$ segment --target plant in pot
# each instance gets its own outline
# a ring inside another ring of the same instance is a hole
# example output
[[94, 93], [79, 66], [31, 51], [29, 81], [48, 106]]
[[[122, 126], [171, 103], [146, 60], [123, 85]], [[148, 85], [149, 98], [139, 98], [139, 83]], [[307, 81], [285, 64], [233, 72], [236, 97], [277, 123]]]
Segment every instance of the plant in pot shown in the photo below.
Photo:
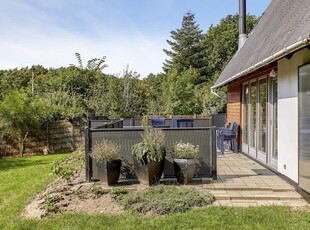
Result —
[[185, 143], [181, 141], [176, 143], [173, 149], [174, 161], [173, 159], [175, 172], [178, 184], [187, 184], [192, 182], [193, 180], [196, 168], [196, 164], [197, 158], [199, 154], [199, 147], [197, 144], [196, 146], [190, 143]]
[[164, 140], [165, 136], [162, 130], [155, 128], [146, 128], [142, 136], [143, 141], [132, 146], [132, 153], [134, 157], [134, 168], [137, 176], [140, 183], [148, 185], [158, 183], [160, 179], [164, 169], [165, 155]]
[[105, 139], [102, 140], [102, 141], [94, 145], [90, 154], [91, 157], [96, 160], [96, 164], [98, 171], [98, 176], [100, 180], [101, 181], [109, 185], [117, 183], [118, 179], [119, 179], [121, 166], [120, 153], [121, 149], [119, 145], [109, 140]]

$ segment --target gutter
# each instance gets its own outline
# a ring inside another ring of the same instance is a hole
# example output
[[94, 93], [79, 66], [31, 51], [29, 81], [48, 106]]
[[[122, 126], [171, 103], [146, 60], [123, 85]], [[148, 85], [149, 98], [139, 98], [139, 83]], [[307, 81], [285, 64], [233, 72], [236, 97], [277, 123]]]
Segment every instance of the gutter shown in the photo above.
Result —
[[299, 49], [304, 47], [309, 44], [310, 44], [310, 37], [308, 37], [296, 43], [285, 48], [269, 57], [242, 71], [238, 73], [226, 80], [219, 84], [215, 85], [211, 87], [211, 92], [212, 94], [212, 89], [225, 85], [230, 82], [238, 78], [255, 71], [256, 70], [275, 61], [276, 60], [280, 59], [293, 52]]
[[214, 93], [214, 89], [215, 88], [211, 87], [211, 93], [217, 97], [225, 101], [226, 101], [226, 99], [222, 97], [218, 94], [215, 92]]

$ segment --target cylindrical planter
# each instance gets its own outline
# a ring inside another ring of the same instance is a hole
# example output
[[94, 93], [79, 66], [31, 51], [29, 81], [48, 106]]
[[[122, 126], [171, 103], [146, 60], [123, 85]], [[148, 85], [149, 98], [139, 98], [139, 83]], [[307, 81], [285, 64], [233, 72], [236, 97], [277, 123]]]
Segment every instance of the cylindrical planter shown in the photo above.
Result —
[[179, 184], [187, 184], [192, 182], [194, 177], [196, 166], [196, 160], [194, 159], [181, 159], [175, 158], [174, 161], [174, 168], [176, 177]]
[[121, 166], [121, 160], [114, 160], [110, 161], [105, 161], [101, 163], [97, 162], [98, 173], [98, 177], [100, 181], [109, 185], [117, 183], [119, 179]]
[[143, 163], [139, 162], [134, 156], [134, 168], [138, 179], [140, 183], [146, 185], [150, 185], [158, 183], [160, 181], [164, 168], [165, 159], [161, 160], [160, 162], [154, 161]]

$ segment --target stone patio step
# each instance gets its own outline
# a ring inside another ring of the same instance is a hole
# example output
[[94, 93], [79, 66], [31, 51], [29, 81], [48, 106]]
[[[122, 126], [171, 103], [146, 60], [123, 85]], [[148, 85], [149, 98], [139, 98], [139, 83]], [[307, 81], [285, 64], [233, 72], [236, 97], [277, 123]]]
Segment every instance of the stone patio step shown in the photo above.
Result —
[[217, 190], [218, 191], [214, 190], [212, 191], [208, 191], [213, 194], [216, 200], [273, 200], [290, 201], [303, 200], [302, 196], [296, 192], [291, 191], [287, 192], [281, 192], [267, 191], [257, 190], [237, 191]]
[[286, 192], [295, 191], [295, 188], [292, 186], [288, 184], [281, 185], [275, 186], [268, 185], [250, 184], [229, 183], [225, 183], [214, 182], [210, 183], [207, 183], [202, 185], [203, 187], [204, 188], [208, 190], [226, 190], [239, 191], [258, 190], [267, 191], [282, 192]]
[[240, 207], [247, 207], [266, 206], [276, 205], [280, 206], [297, 207], [301, 207], [299, 208], [305, 207], [309, 208], [309, 204], [303, 200], [288, 201], [268, 200], [217, 200], [212, 204], [216, 206], [221, 206]]
[[[209, 187], [203, 186], [207, 189], [211, 191], [221, 190], [242, 191], [254, 191], [258, 189], [257, 187], [237, 187], [233, 186], [231, 187], [227, 186], [217, 187]], [[283, 192], [287, 192], [294, 191], [296, 190], [293, 188], [274, 188], [262, 187], [258, 190], [265, 191]]]

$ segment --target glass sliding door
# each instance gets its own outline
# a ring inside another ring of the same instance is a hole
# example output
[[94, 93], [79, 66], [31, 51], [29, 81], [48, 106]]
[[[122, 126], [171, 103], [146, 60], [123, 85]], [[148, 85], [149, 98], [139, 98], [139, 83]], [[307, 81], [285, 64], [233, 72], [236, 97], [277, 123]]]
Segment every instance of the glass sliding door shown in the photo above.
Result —
[[265, 76], [260, 78], [243, 84], [242, 93], [242, 152], [247, 154], [265, 164], [268, 164], [275, 168], [277, 167], [278, 150], [277, 119], [277, 78], [269, 78]]
[[250, 92], [249, 99], [250, 97], [249, 106], [249, 149], [249, 153], [251, 156], [256, 158], [256, 146], [257, 142], [256, 137], [257, 137], [256, 130], [256, 114], [257, 108], [256, 110], [257, 94], [257, 85], [256, 81], [250, 83]]
[[269, 165], [276, 169], [277, 169], [278, 153], [278, 124], [277, 126], [278, 114], [277, 110], [278, 108], [277, 101], [278, 97], [277, 84], [277, 78], [270, 78], [269, 83], [269, 110], [268, 114], [269, 126], [269, 154], [268, 152], [269, 158]]
[[310, 191], [310, 63], [299, 68], [299, 77], [298, 98], [299, 102], [298, 103], [298, 108], [299, 106], [298, 112], [299, 134], [298, 138], [299, 142], [298, 148], [299, 156], [299, 186], [303, 189], [309, 193]]
[[260, 162], [266, 163], [267, 159], [266, 160], [266, 155], [267, 139], [266, 141], [267, 135], [267, 85], [267, 79], [265, 78], [259, 80], [258, 107], [258, 144], [257, 149], [258, 147], [258, 153], [257, 157]]
[[242, 102], [242, 152], [247, 153], [248, 153], [248, 131], [249, 125], [248, 127], [249, 109], [249, 86], [250, 85], [247, 84], [243, 85]]

